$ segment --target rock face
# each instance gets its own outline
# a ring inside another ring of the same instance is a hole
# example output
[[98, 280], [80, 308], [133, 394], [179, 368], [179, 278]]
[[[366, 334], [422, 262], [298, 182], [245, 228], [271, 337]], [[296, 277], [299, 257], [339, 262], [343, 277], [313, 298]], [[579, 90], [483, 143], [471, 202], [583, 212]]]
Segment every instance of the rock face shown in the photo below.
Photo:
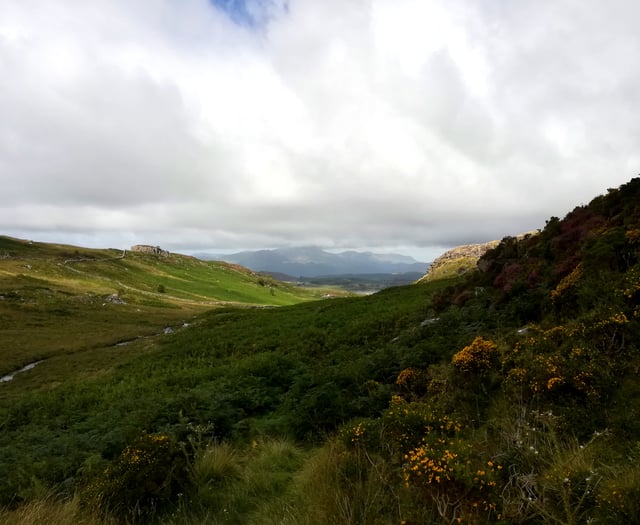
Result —
[[424, 282], [436, 279], [451, 277], [465, 273], [471, 269], [475, 268], [480, 257], [489, 250], [497, 246], [500, 241], [495, 240], [485, 243], [467, 245], [463, 245], [449, 250], [434, 260], [426, 274], [417, 282]]
[[143, 245], [133, 245], [130, 250], [133, 252], [143, 253], [148, 254], [162, 256], [168, 256], [169, 252], [160, 248], [159, 246]]

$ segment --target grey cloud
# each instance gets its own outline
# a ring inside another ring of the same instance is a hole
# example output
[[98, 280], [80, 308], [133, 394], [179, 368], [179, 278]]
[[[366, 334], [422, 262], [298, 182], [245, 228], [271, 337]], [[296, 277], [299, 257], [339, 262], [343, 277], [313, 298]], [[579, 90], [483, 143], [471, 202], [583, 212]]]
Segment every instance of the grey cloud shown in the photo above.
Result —
[[625, 1], [575, 3], [570, 0], [525, 3], [499, 2], [388, 0], [325, 1], [297, 0], [270, 3], [255, 26], [238, 24], [203, 0], [81, 3], [73, 6], [36, 0], [0, 6], [0, 184], [0, 223], [11, 232], [54, 238], [117, 242], [150, 242], [183, 248], [238, 247], [320, 243], [330, 246], [449, 246], [462, 242], [478, 242], [543, 226], [549, 215], [560, 215], [638, 173], [640, 86], [639, 39], [635, 26], [640, 7]]

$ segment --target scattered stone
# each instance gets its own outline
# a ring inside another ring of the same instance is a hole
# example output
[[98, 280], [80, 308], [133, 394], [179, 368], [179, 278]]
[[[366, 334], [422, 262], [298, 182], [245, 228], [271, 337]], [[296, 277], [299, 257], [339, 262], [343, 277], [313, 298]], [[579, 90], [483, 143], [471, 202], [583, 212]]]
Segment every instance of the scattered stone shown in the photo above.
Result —
[[105, 300], [107, 303], [123, 305], [127, 303], [116, 293], [109, 295]]
[[165, 334], [165, 335], [173, 333], [174, 331], [172, 327], [167, 327], [163, 330], [163, 334]]

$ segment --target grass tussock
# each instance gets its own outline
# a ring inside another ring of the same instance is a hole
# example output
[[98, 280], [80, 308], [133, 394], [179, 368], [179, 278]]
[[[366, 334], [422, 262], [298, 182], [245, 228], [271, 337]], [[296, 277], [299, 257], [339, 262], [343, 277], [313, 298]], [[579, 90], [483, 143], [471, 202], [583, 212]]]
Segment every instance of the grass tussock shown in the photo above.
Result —
[[280, 439], [268, 439], [243, 447], [234, 446], [227, 443], [213, 443], [197, 453], [192, 468], [194, 485], [190, 494], [185, 495], [185, 500], [175, 512], [165, 517], [163, 522], [172, 525], [210, 524], [232, 523], [253, 524], [272, 523], [273, 516], [281, 516], [287, 512], [293, 478], [304, 462], [306, 452], [291, 441]]
[[312, 454], [293, 478], [286, 502], [279, 502], [280, 506], [273, 513], [260, 515], [260, 520], [251, 522], [255, 525], [297, 524], [306, 525], [349, 525], [353, 524], [372, 525], [388, 525], [400, 523], [398, 494], [393, 490], [391, 481], [394, 475], [380, 458], [373, 457], [361, 451], [348, 450], [339, 440], [330, 440]]
[[51, 496], [31, 501], [14, 510], [0, 510], [0, 524], [5, 525], [116, 525], [115, 521], [99, 517], [86, 509], [81, 508], [79, 497], [66, 501], [60, 501]]
[[228, 484], [239, 478], [242, 472], [242, 458], [238, 451], [228, 443], [217, 443], [209, 446], [197, 454], [192, 469], [192, 473], [195, 485], [198, 487], [218, 487], [222, 485]]

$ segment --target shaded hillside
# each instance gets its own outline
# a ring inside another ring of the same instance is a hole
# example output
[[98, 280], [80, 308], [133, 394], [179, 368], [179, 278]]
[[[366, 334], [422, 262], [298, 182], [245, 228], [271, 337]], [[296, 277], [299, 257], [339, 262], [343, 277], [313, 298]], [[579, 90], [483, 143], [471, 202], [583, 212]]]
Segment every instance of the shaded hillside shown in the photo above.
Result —
[[631, 306], [637, 297], [625, 297], [622, 291], [633, 287], [633, 281], [637, 268], [640, 243], [640, 177], [616, 189], [610, 189], [607, 195], [596, 197], [587, 205], [577, 207], [561, 220], [556, 217], [550, 218], [539, 235], [527, 235], [520, 239], [508, 237], [482, 257], [477, 265], [481, 271], [476, 284], [490, 287], [496, 300], [510, 307], [524, 321], [535, 321], [547, 316], [559, 320], [576, 317], [585, 312], [601, 312], [609, 308]]

